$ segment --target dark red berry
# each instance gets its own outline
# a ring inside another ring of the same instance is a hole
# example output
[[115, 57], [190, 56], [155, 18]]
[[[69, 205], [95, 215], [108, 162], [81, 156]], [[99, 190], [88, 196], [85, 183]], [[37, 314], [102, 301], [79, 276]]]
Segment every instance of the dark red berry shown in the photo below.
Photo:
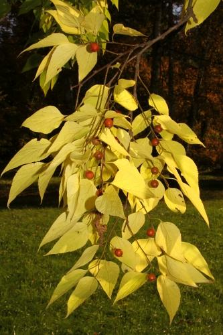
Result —
[[94, 156], [96, 159], [97, 160], [101, 160], [104, 156], [103, 152], [99, 151], [96, 151], [94, 155]]
[[104, 120], [104, 123], [105, 127], [110, 128], [113, 126], [113, 119], [109, 118], [108, 118]]
[[158, 146], [159, 144], [159, 139], [155, 138], [154, 137], [151, 141], [151, 145], [154, 146]]
[[151, 168], [151, 173], [154, 174], [158, 174], [159, 173], [159, 169], [158, 168], [154, 166], [154, 167]]
[[152, 282], [156, 281], [156, 275], [152, 273], [149, 273], [147, 276], [148, 281]]
[[100, 47], [98, 43], [97, 42], [94, 42], [90, 43], [90, 48], [89, 48], [91, 52], [98, 52], [100, 49]]
[[85, 171], [85, 177], [90, 180], [94, 178], [94, 172], [90, 170], [86, 170], [88, 171]]
[[161, 126], [161, 125], [157, 125], [154, 127], [154, 131], [157, 133], [163, 132], [161, 131], [163, 130]]
[[114, 253], [116, 257], [120, 257], [124, 254], [123, 253], [122, 249], [114, 249]]
[[157, 188], [159, 184], [158, 180], [154, 179], [156, 180], [151, 180], [150, 185], [152, 188]]
[[154, 228], [149, 228], [146, 233], [147, 233], [147, 236], [152, 237], [154, 237], [156, 232]]

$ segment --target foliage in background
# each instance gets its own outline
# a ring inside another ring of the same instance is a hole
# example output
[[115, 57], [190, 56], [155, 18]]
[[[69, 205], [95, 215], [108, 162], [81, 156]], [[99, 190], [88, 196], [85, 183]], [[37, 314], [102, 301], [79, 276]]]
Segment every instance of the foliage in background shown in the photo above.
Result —
[[[183, 123], [177, 123], [170, 117], [167, 103], [159, 94], [150, 93], [140, 74], [140, 64], [144, 54], [154, 45], [186, 23], [186, 32], [204, 21], [218, 5], [219, 1], [207, 1], [198, 7], [199, 2], [186, 1], [181, 20], [160, 35], [150, 40], [145, 34], [121, 24], [114, 24], [112, 34], [109, 31], [110, 16], [107, 1], [83, 2], [83, 6], [74, 7], [60, 0], [51, 0], [55, 9], [47, 9], [42, 23], [46, 32], [56, 26], [54, 22], [48, 19], [48, 14], [52, 16], [63, 32], [54, 32], [29, 47], [25, 51], [41, 48], [52, 47], [39, 64], [35, 78], [40, 77], [40, 85], [45, 94], [53, 88], [63, 67], [70, 68], [77, 64], [78, 70], [78, 79], [75, 112], [69, 115], [63, 115], [55, 106], [48, 106], [40, 109], [23, 122], [23, 126], [34, 132], [46, 134], [47, 138], [31, 140], [13, 157], [2, 173], [20, 167], [13, 180], [9, 196], [8, 205], [26, 188], [37, 180], [42, 201], [49, 182], [58, 167], [61, 166], [61, 179], [59, 191], [59, 202], [63, 202], [63, 211], [53, 224], [41, 243], [40, 247], [47, 243], [58, 240], [47, 255], [83, 250], [79, 259], [58, 284], [49, 303], [50, 304], [74, 287], [67, 304], [67, 317], [95, 292], [100, 285], [110, 299], [120, 276], [120, 285], [114, 303], [134, 292], [148, 281], [157, 282], [157, 289], [162, 302], [167, 310], [171, 323], [179, 307], [181, 297], [178, 283], [194, 287], [199, 283], [210, 283], [214, 279], [200, 251], [193, 245], [182, 240], [179, 228], [172, 223], [159, 220], [159, 224], [151, 221], [145, 239], [138, 238], [138, 234], [152, 211], [163, 198], [170, 211], [183, 213], [187, 210], [184, 195], [192, 202], [207, 224], [209, 223], [199, 192], [197, 167], [191, 158], [187, 156], [183, 145], [175, 137], [189, 144], [202, 144], [190, 127]], [[115, 40], [117, 34], [140, 38], [138, 42], [125, 45], [125, 51], [113, 54], [113, 59], [92, 73], [98, 61], [98, 55], [110, 53], [106, 48], [107, 43], [117, 44]], [[97, 73], [104, 71], [104, 83], [94, 85], [85, 91], [84, 99], [80, 99], [82, 87]], [[138, 94], [140, 84], [148, 96], [148, 104], [146, 109], [142, 108]], [[128, 63], [135, 61], [135, 71], [132, 79], [125, 79], [125, 71]], [[117, 1], [112, 2], [118, 7]], [[108, 38], [112, 35], [112, 41]]]

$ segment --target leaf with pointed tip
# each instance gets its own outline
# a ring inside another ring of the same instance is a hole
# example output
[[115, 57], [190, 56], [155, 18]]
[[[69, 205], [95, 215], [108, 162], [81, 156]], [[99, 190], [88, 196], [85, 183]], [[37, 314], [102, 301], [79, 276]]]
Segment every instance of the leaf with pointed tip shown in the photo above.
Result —
[[99, 245], [94, 245], [85, 249], [83, 253], [78, 260], [74, 265], [69, 272], [70, 272], [87, 264], [92, 260], [96, 253], [99, 247]]
[[169, 186], [169, 188], [165, 190], [164, 197], [165, 202], [169, 209], [170, 208], [173, 212], [180, 213], [185, 213], [186, 209], [186, 204], [182, 193], [179, 189], [175, 188], [170, 188]]
[[157, 279], [157, 289], [159, 293], [160, 298], [164, 305], [169, 315], [170, 320], [170, 324], [171, 324], [174, 317], [179, 308], [180, 302], [181, 297], [180, 290], [177, 284], [164, 275], [160, 275]]
[[124, 239], [128, 239], [130, 238], [138, 232], [144, 224], [145, 222], [145, 216], [143, 213], [139, 212], [135, 213], [133, 213], [129, 215], [127, 221], [124, 221], [123, 225], [122, 226], [122, 236]]
[[69, 43], [69, 41], [67, 37], [64, 34], [60, 33], [53, 33], [45, 38], [34, 44], [33, 44], [24, 50], [23, 49], [22, 53], [28, 51], [35, 49], [47, 47], [55, 46]]
[[114, 303], [124, 298], [130, 294], [134, 292], [147, 282], [147, 274], [145, 273], [140, 273], [131, 271], [127, 273], [123, 275], [123, 277], [120, 284], [119, 290], [115, 299]]
[[125, 156], [129, 156], [129, 153], [124, 149], [122, 145], [121, 146], [115, 138], [110, 129], [106, 128], [105, 128], [101, 134], [100, 133], [99, 139], [110, 146], [112, 149], [112, 150], [116, 151]]
[[47, 254], [48, 255], [63, 253], [69, 252], [77, 250], [81, 248], [87, 243], [89, 235], [88, 229], [87, 225], [82, 222], [77, 222], [71, 229], [64, 234]]
[[185, 261], [184, 257], [183, 256], [181, 244], [181, 235], [180, 231], [177, 226], [170, 222], [161, 222], [158, 227], [156, 234], [155, 239], [156, 244], [168, 255], [176, 259], [181, 261]]
[[146, 129], [151, 123], [151, 115], [152, 115], [150, 110], [143, 112], [135, 117], [132, 123], [133, 134], [134, 136], [140, 133]]
[[45, 159], [49, 154], [47, 149], [49, 149], [51, 142], [46, 139], [43, 138], [38, 141], [37, 139], [33, 139], [26, 143], [22, 149], [17, 152], [13, 158], [12, 158], [3, 171], [1, 175], [5, 174], [4, 173], [17, 167], [26, 164], [31, 163]]
[[24, 121], [22, 125], [24, 127], [26, 127], [35, 132], [38, 132], [42, 133], [47, 134], [51, 132], [55, 129], [59, 127], [64, 118], [64, 115], [60, 113], [60, 112], [56, 107], [52, 106], [48, 106], [41, 109], [36, 112], [31, 116]]
[[113, 26], [113, 30], [114, 34], [118, 34], [130, 36], [145, 36], [144, 34], [134, 29], [127, 27], [126, 27], [122, 24], [116, 24]]
[[67, 292], [77, 284], [81, 278], [85, 277], [84, 276], [87, 272], [87, 270], [79, 269], [72, 271], [62, 277], [62, 278], [55, 289], [49, 302], [47, 306], [48, 307], [54, 302]]
[[81, 278], [78, 283], [75, 289], [71, 295], [68, 301], [67, 306], [67, 313], [66, 318], [87, 299], [95, 292], [98, 287], [98, 283], [96, 279], [94, 277], [86, 276], [82, 278]]
[[153, 107], [159, 114], [164, 114], [168, 115], [169, 113], [169, 109], [167, 104], [165, 100], [165, 99], [160, 96], [156, 94], [152, 93], [149, 98], [149, 105]]
[[[127, 240], [118, 236], [116, 236], [112, 238], [110, 242], [110, 248], [115, 258], [129, 267], [133, 270], [135, 270], [135, 267], [138, 262], [138, 255], [136, 255], [131, 243]], [[115, 249], [121, 249], [123, 253], [121, 257], [117, 257], [114, 252]]]
[[88, 50], [88, 46], [86, 45], [78, 47], [78, 48], [76, 52], [76, 57], [78, 65], [78, 74], [79, 82], [81, 82], [90, 72], [93, 69], [97, 62], [97, 52], [89, 52]]
[[14, 177], [12, 183], [10, 190], [7, 206], [9, 207], [10, 203], [17, 197], [17, 195], [27, 188], [37, 180], [40, 173], [44, 165], [44, 163], [36, 162], [38, 163], [33, 163], [22, 166], [17, 172]]
[[125, 215], [123, 210], [123, 206], [120, 198], [117, 192], [113, 186], [109, 185], [106, 189], [102, 196], [98, 197], [95, 202], [95, 206], [98, 211], [103, 214], [114, 216], [117, 216], [121, 218], [125, 218]]
[[116, 102], [125, 108], [130, 111], [135, 111], [137, 108], [138, 110], [138, 104], [136, 100], [132, 94], [128, 91], [125, 89], [124, 89], [118, 85], [116, 85], [114, 91], [114, 98], [115, 102]]
[[95, 260], [89, 264], [89, 270], [94, 277], [96, 278], [109, 298], [111, 299], [112, 293], [117, 281], [119, 274], [120, 270], [118, 265], [115, 263], [110, 261], [102, 260]]

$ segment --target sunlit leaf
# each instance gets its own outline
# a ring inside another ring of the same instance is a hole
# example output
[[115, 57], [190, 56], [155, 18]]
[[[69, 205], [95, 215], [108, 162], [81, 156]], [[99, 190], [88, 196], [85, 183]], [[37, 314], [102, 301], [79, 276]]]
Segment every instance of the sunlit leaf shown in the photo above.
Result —
[[67, 214], [68, 213], [64, 212], [59, 215], [59, 216], [54, 222], [44, 237], [39, 247], [40, 248], [44, 245], [60, 237], [73, 227], [74, 223], [67, 219]]
[[78, 283], [75, 289], [71, 295], [68, 301], [67, 306], [68, 308], [67, 313], [67, 317], [87, 299], [95, 292], [98, 287], [98, 283], [96, 279], [93, 277], [86, 276], [82, 278], [81, 278]]
[[69, 272], [70, 272], [87, 264], [92, 260], [96, 253], [99, 247], [99, 245], [94, 245], [85, 249], [83, 253], [78, 260], [74, 265]]
[[69, 231], [64, 234], [47, 254], [48, 255], [63, 253], [74, 251], [81, 248], [82, 247], [87, 243], [89, 234], [88, 230], [87, 225], [82, 222], [77, 222]]
[[197, 247], [191, 244], [186, 242], [182, 242], [182, 249], [184, 256], [187, 261], [188, 262], [200, 271], [202, 272], [214, 280], [214, 278], [210, 271], [210, 270], [207, 263], [201, 254]]
[[117, 142], [119, 141], [117, 141], [109, 128], [105, 128], [102, 132], [99, 137], [101, 141], [102, 141], [107, 144], [115, 151], [116, 151], [125, 156], [129, 156], [129, 153], [123, 148], [124, 147]]
[[95, 202], [95, 206], [97, 210], [101, 213], [108, 215], [122, 217], [120, 218], [125, 218], [122, 202], [117, 192], [114, 187], [111, 185], [106, 188], [106, 189], [102, 196], [98, 197]]
[[[136, 265], [138, 262], [138, 257], [135, 252], [133, 248], [131, 243], [127, 240], [118, 236], [116, 236], [112, 238], [110, 242], [110, 248], [115, 257], [121, 262], [128, 266], [129, 267], [134, 270]], [[115, 249], [121, 249], [123, 253], [121, 257], [117, 257], [114, 252]]]
[[133, 213], [129, 215], [127, 220], [125, 221], [124, 222], [122, 226], [122, 237], [126, 239], [128, 239], [130, 238], [138, 232], [144, 224], [145, 222], [145, 216], [143, 213], [139, 212], [135, 213]]
[[[194, 17], [191, 16], [187, 23], [186, 27], [185, 28], [185, 33], [186, 35], [187, 31], [199, 25], [210, 16], [211, 13], [216, 9], [220, 2], [220, 0], [197, 0], [199, 1], [193, 0], [192, 3]], [[184, 6], [185, 9], [187, 9], [189, 1], [190, 0], [186, 0]]]
[[79, 82], [83, 80], [95, 66], [97, 62], [97, 52], [89, 52], [88, 50], [88, 46], [86, 45], [78, 47], [78, 48], [76, 52], [76, 57], [78, 65], [78, 74]]
[[125, 89], [125, 87], [129, 87], [129, 85], [133, 84], [128, 82], [134, 82], [135, 85], [135, 82], [133, 81], [129, 81], [122, 79], [120, 79], [118, 85], [115, 86], [114, 93], [114, 98], [115, 102], [116, 102], [125, 108], [130, 111], [134, 111], [139, 108], [138, 107], [137, 101], [131, 93]]
[[169, 186], [169, 188], [165, 190], [164, 197], [165, 202], [168, 207], [174, 212], [179, 213], [177, 212], [184, 213], [185, 213], [186, 209], [186, 204], [182, 193], [179, 189], [175, 188], [170, 188]]
[[133, 133], [134, 136], [146, 129], [150, 124], [151, 122], [151, 115], [152, 115], [150, 110], [149, 110], [140, 114], [135, 117], [132, 123], [132, 127]]
[[180, 231], [177, 226], [170, 222], [161, 222], [158, 227], [156, 232], [155, 241], [156, 243], [165, 253], [174, 258], [181, 261], [185, 261], [184, 257], [183, 256], [181, 244], [181, 235]]
[[172, 321], [179, 307], [181, 297], [180, 290], [177, 284], [163, 275], [160, 275], [157, 279], [157, 289], [159, 293], [161, 301], [162, 301], [169, 315], [170, 319], [170, 323], [172, 323]]
[[132, 36], [145, 36], [144, 34], [134, 29], [127, 27], [126, 27], [122, 24], [116, 24], [113, 26], [113, 30], [114, 34], [118, 34]]
[[64, 34], [60, 33], [53, 33], [45, 38], [34, 44], [33, 44], [24, 50], [23, 51], [22, 53], [26, 51], [29, 51], [35, 49], [47, 47], [55, 46], [69, 43], [69, 41], [67, 37]]
[[169, 109], [167, 104], [165, 100], [160, 96], [156, 94], [152, 93], [149, 98], [149, 105], [153, 107], [159, 114], [164, 114], [168, 115], [169, 113]]
[[196, 165], [193, 160], [189, 157], [184, 155], [174, 155], [174, 158], [177, 164], [177, 165], [181, 172], [181, 174], [185, 179], [189, 185], [193, 188], [196, 193], [199, 194], [198, 175], [198, 170]]
[[25, 164], [34, 162], [42, 160], [46, 158], [49, 154], [47, 150], [51, 144], [51, 142], [46, 139], [43, 139], [43, 138], [38, 141], [37, 139], [33, 139], [31, 140], [26, 144], [24, 146], [21, 150], [19, 150], [6, 166], [1, 175], [2, 175], [6, 172], [17, 167]]
[[50, 132], [59, 127], [64, 118], [64, 115], [60, 113], [60, 112], [56, 107], [52, 106], [48, 106], [39, 110], [32, 115], [23, 122], [22, 126], [26, 127], [35, 132], [38, 132], [46, 134], [50, 133]]
[[89, 270], [94, 276], [98, 281], [109, 298], [111, 299], [112, 293], [117, 281], [119, 274], [120, 270], [119, 267], [116, 263], [110, 261], [102, 260], [95, 260], [89, 264]]
[[113, 180], [112, 184], [120, 188], [124, 191], [128, 192], [142, 199], [146, 199], [150, 197], [153, 197], [153, 193], [152, 193], [147, 185], [146, 185], [144, 180], [135, 166], [131, 164], [129, 160], [125, 159], [120, 159], [114, 162], [114, 163], [118, 168], [119, 170], [116, 175], [114, 180]]
[[44, 163], [36, 162], [38, 163], [33, 163], [22, 166], [17, 172], [14, 177], [12, 183], [10, 190], [7, 206], [9, 206], [12, 201], [17, 197], [17, 195], [27, 188], [37, 180], [40, 173], [44, 165]]
[[99, 6], [95, 6], [85, 17], [81, 24], [81, 26], [85, 28], [88, 33], [92, 33], [93, 35], [97, 35], [100, 29], [105, 18], [105, 16]]
[[132, 243], [132, 245], [135, 251], [139, 257], [138, 262], [135, 268], [136, 271], [139, 272], [143, 271], [151, 262], [154, 258], [159, 256], [162, 252], [155, 242], [154, 238], [148, 238], [144, 239], [140, 239], [136, 240]]
[[119, 290], [115, 299], [114, 303], [124, 298], [130, 294], [134, 292], [147, 282], [147, 274], [145, 273], [140, 273], [131, 271], [127, 273], [123, 275], [123, 277], [120, 284]]
[[52, 304], [55, 301], [67, 292], [76, 285], [79, 281], [87, 272], [87, 270], [79, 269], [72, 271], [62, 277], [62, 278], [55, 289], [51, 298], [48, 304], [48, 306]]

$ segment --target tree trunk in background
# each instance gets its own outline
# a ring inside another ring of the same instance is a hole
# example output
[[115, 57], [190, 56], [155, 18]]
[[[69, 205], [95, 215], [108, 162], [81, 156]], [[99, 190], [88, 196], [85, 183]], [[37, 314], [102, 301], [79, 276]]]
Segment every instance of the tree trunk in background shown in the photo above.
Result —
[[[168, 41], [168, 56], [169, 60], [168, 77], [168, 101], [170, 112], [171, 117], [174, 118], [175, 118], [174, 107], [174, 49], [173, 51], [174, 45], [173, 40], [175, 35], [174, 33], [174, 35], [170, 35], [170, 37]], [[168, 23], [169, 27], [173, 26], [174, 22], [173, 17], [173, 0], [169, 0], [168, 5]]]

